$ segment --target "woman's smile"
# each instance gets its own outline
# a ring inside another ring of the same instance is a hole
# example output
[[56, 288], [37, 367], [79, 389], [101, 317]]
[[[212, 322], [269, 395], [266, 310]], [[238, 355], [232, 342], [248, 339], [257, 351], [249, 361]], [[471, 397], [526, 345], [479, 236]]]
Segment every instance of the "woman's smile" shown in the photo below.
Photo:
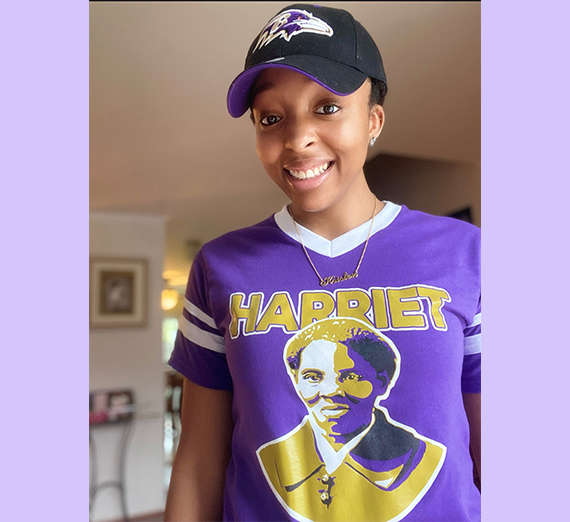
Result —
[[291, 177], [298, 180], [302, 180], [311, 179], [320, 175], [327, 171], [332, 166], [334, 162], [330, 161], [323, 164], [319, 166], [315, 166], [301, 169], [301, 168], [294, 169], [291, 167], [285, 167], [285, 169]]

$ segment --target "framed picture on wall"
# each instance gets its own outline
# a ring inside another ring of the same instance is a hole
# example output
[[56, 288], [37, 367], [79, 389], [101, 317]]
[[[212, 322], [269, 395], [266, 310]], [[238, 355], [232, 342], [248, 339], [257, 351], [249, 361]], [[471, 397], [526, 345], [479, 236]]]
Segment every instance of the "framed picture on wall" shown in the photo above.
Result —
[[145, 326], [147, 322], [147, 261], [143, 259], [108, 258], [90, 257], [90, 327], [106, 327]]

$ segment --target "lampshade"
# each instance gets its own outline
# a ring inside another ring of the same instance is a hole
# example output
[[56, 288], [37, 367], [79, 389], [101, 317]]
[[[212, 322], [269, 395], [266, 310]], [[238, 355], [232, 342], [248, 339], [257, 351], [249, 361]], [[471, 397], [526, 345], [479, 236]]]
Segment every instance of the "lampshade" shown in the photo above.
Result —
[[177, 290], [171, 289], [163, 289], [161, 295], [161, 306], [163, 310], [170, 310], [174, 308], [177, 304], [179, 299], [179, 294]]

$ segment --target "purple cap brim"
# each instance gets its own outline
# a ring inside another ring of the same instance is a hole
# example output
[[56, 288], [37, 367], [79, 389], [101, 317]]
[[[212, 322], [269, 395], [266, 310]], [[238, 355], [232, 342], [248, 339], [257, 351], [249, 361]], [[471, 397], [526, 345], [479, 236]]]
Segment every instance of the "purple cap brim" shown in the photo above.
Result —
[[[363, 84], [367, 76], [359, 71], [343, 64], [322, 58], [319, 63], [315, 64], [315, 57], [309, 57], [311, 63], [307, 63], [307, 57], [288, 56], [278, 63], [265, 63], [254, 66], [246, 70], [236, 77], [229, 89], [227, 99], [228, 111], [233, 118], [241, 117], [249, 108], [249, 93], [260, 73], [264, 70], [270, 68], [283, 68], [296, 71], [303, 74], [323, 87], [337, 95], [345, 96], [353, 93]], [[312, 69], [313, 73], [307, 69]]]

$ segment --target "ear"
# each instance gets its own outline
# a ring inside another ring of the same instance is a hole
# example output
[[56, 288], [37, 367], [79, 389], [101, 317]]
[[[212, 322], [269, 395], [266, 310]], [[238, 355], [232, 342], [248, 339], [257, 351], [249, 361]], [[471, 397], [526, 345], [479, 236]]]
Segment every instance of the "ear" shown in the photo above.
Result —
[[382, 106], [376, 104], [370, 109], [369, 122], [369, 140], [373, 138], [377, 138], [380, 134], [383, 128], [385, 120], [385, 114]]
[[383, 373], [378, 373], [377, 372], [376, 377], [379, 382], [381, 386], [381, 395], [385, 393], [387, 388], [390, 381], [389, 379], [386, 371], [381, 372]]

